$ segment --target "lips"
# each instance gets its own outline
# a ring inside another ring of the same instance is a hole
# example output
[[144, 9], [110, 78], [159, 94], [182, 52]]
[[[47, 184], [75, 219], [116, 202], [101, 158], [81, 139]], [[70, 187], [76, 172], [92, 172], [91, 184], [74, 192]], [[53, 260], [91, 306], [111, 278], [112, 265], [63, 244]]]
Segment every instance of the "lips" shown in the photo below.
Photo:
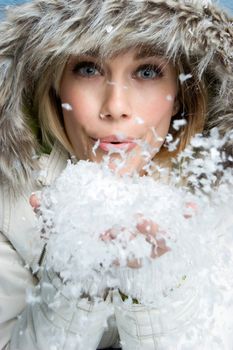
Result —
[[127, 151], [125, 152], [132, 150], [136, 145], [135, 138], [128, 138], [120, 137], [115, 135], [112, 135], [98, 139], [92, 138], [92, 141], [93, 139], [96, 143], [99, 139], [99, 145], [97, 146], [105, 152], [108, 152], [113, 151], [111, 152], [117, 151], [115, 152], [123, 151]]

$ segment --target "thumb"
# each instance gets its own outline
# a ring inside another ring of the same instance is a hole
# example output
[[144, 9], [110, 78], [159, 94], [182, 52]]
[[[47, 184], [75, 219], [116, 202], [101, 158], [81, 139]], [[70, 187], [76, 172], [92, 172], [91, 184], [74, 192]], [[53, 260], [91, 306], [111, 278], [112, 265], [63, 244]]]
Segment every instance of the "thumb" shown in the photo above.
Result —
[[39, 208], [40, 204], [40, 192], [35, 192], [37, 193], [32, 193], [30, 197], [29, 198], [29, 202], [34, 211], [35, 211]]

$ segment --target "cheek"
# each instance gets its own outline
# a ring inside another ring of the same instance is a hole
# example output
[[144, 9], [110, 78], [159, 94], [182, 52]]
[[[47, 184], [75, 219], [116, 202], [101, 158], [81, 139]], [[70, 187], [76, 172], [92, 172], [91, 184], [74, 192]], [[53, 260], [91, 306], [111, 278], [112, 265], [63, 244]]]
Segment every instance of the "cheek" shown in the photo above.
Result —
[[[63, 103], [68, 103], [72, 109], [70, 110], [63, 109], [63, 112], [65, 124], [72, 125], [74, 126], [79, 124], [84, 126], [90, 122], [90, 118], [93, 113], [95, 113], [96, 107], [95, 99], [94, 99], [92, 95], [85, 91], [81, 91], [78, 89], [73, 88], [68, 91], [68, 93], [63, 94], [61, 93], [62, 104]], [[89, 97], [92, 96], [91, 98]]]
[[143, 89], [140, 89], [134, 97], [134, 101], [137, 101], [137, 111], [139, 111], [142, 117], [146, 118], [145, 123], [153, 124], [153, 122], [160, 121], [162, 117], [170, 119], [173, 114], [174, 104], [176, 93], [176, 88], [175, 84], [172, 84], [165, 81], [160, 82], [153, 82], [150, 84], [145, 84]]
[[171, 100], [166, 100], [166, 96], [163, 95], [156, 98], [149, 100], [144, 104], [144, 108], [142, 109], [142, 113], [145, 117], [145, 123], [150, 126], [155, 126], [155, 127], [163, 121], [164, 121], [165, 124], [170, 123], [171, 118], [173, 114], [174, 104], [174, 98], [173, 96]]

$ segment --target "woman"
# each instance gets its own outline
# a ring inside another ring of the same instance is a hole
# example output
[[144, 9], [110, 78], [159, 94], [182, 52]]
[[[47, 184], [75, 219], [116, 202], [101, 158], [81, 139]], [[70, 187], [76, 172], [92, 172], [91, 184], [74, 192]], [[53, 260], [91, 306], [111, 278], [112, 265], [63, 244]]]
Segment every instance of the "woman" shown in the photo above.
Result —
[[[106, 307], [108, 299], [96, 305], [84, 299], [79, 299], [74, 312], [73, 303], [63, 296], [60, 306], [51, 307], [45, 283], [49, 278], [46, 273], [41, 275], [36, 269], [43, 261], [44, 247], [36, 228], [36, 220], [28, 199], [32, 193], [54, 182], [66, 165], [67, 159], [74, 156], [78, 159], [88, 159], [99, 162], [112, 146], [125, 149], [130, 154], [132, 147], [136, 153], [134, 160], [126, 164], [123, 172], [137, 171], [143, 176], [145, 160], [141, 155], [141, 146], [134, 141], [142, 138], [150, 147], [150, 159], [155, 158], [162, 165], [171, 166], [171, 159], [188, 145], [190, 138], [197, 133], [207, 134], [212, 127], [217, 126], [223, 135], [232, 126], [232, 47], [233, 41], [232, 20], [210, 3], [199, 1], [92, 1], [36, 1], [10, 9], [5, 20], [1, 25], [0, 56], [1, 153], [0, 158], [1, 186], [0, 218], [1, 242], [1, 304], [0, 349], [46, 349], [52, 347], [68, 349], [77, 346], [77, 333], [89, 341], [90, 350], [98, 347], [109, 311]], [[137, 323], [131, 322], [131, 329], [127, 329], [127, 321], [117, 313], [118, 325], [123, 349], [155, 349], [163, 346], [147, 320], [146, 333], [139, 326], [148, 309]], [[42, 301], [26, 306], [26, 290], [37, 283], [41, 279]], [[117, 328], [113, 326], [105, 335], [99, 347], [106, 347], [118, 344]], [[164, 139], [167, 133], [172, 134], [174, 140], [180, 140], [175, 152], [168, 152]], [[64, 331], [64, 338], [57, 343], [51, 342], [50, 333]], [[88, 316], [88, 330], [82, 328], [82, 315]], [[224, 148], [228, 154], [232, 155], [232, 145], [229, 141]], [[183, 126], [177, 130], [173, 128], [174, 122], [182, 120]], [[60, 285], [52, 277], [52, 294]], [[97, 140], [101, 140], [96, 153], [91, 152]], [[160, 131], [157, 140], [152, 137], [153, 129]], [[232, 339], [227, 339], [225, 348], [230, 349]], [[132, 309], [129, 313], [132, 321]]]

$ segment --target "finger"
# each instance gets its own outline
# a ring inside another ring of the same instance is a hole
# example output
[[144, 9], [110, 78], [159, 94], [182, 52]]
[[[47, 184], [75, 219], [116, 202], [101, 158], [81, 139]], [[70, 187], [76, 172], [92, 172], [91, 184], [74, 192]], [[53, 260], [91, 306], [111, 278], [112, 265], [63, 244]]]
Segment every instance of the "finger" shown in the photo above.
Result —
[[155, 237], [158, 231], [159, 227], [156, 223], [151, 220], [148, 220], [144, 219], [136, 225], [137, 230], [141, 233], [145, 235]]
[[109, 232], [105, 232], [105, 233], [100, 235], [100, 239], [103, 241], [108, 241], [112, 240], [112, 238]]
[[29, 199], [29, 202], [32, 207], [34, 210], [38, 209], [40, 205], [40, 201], [37, 194], [36, 193], [32, 193]]
[[113, 229], [110, 229], [108, 230], [102, 234], [100, 236], [101, 240], [106, 241], [110, 241], [116, 238], [117, 234], [116, 233]]
[[197, 204], [193, 202], [189, 202], [185, 204], [186, 212], [184, 212], [184, 218], [188, 219], [189, 218], [190, 218], [197, 213], [197, 208], [198, 210]]
[[[139, 259], [134, 258], [134, 259], [132, 258], [127, 260], [127, 267], [134, 268], [132, 269], [141, 268], [142, 266], [142, 260], [138, 258]], [[121, 264], [119, 259], [115, 259], [112, 264], [113, 266], [117, 267], [121, 267]]]
[[157, 258], [166, 253], [171, 250], [169, 249], [171, 248], [167, 247], [165, 239], [161, 238], [163, 239], [158, 239], [156, 240], [156, 244], [153, 244], [152, 247], [151, 254], [151, 258]]
[[142, 260], [138, 258], [134, 258], [136, 259], [129, 259], [127, 262], [127, 266], [134, 269], [142, 267]]

